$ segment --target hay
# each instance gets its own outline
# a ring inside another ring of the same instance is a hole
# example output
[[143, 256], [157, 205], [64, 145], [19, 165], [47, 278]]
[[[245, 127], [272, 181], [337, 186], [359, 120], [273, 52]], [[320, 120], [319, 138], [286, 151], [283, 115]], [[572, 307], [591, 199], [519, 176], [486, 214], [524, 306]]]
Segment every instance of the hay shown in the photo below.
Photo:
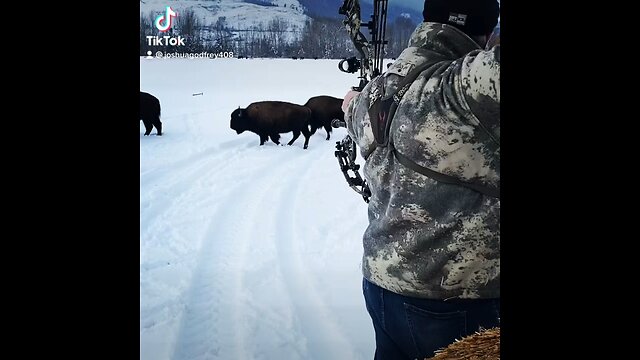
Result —
[[485, 330], [466, 337], [451, 344], [443, 349], [436, 351], [436, 355], [428, 360], [495, 360], [500, 359], [500, 328], [494, 328]]

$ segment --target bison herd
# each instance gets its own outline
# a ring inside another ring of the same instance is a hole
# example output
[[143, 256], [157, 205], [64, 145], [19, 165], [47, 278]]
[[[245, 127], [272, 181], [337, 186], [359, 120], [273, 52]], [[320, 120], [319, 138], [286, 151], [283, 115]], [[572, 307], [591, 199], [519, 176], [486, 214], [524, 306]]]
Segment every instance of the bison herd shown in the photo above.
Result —
[[326, 141], [330, 139], [331, 128], [331, 121], [336, 118], [344, 122], [344, 114], [341, 108], [342, 99], [326, 96], [319, 96], [310, 98], [304, 106], [286, 102], [274, 101], [267, 101], [251, 103], [246, 109], [238, 108], [232, 112], [230, 126], [238, 135], [245, 131], [250, 131], [260, 136], [260, 146], [270, 139], [275, 143], [279, 145], [279, 134], [293, 132], [293, 138], [287, 143], [291, 146], [302, 133], [305, 138], [303, 149], [307, 149], [310, 136], [314, 134], [318, 128], [323, 127], [327, 133]]
[[[314, 134], [319, 128], [324, 128], [327, 135], [325, 140], [329, 140], [332, 129], [331, 123], [334, 118], [344, 122], [344, 114], [341, 108], [342, 99], [329, 96], [317, 96], [311, 98], [303, 105], [277, 101], [265, 101], [252, 103], [246, 108], [238, 108], [231, 113], [230, 128], [240, 134], [247, 130], [256, 134], [260, 137], [260, 146], [271, 139], [275, 144], [280, 144], [280, 134], [292, 132], [294, 137], [286, 144], [291, 146], [302, 133], [305, 139], [303, 148], [307, 149], [310, 136]], [[145, 128], [144, 136], [149, 135], [154, 126], [158, 135], [162, 135], [162, 125], [160, 118], [161, 109], [159, 100], [151, 94], [140, 92], [139, 118], [143, 121]]]

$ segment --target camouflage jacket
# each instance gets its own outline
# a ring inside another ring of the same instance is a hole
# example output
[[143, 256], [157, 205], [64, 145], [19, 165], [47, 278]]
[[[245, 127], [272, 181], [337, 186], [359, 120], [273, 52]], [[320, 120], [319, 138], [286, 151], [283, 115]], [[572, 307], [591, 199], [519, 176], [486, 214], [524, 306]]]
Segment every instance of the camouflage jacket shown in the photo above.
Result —
[[[499, 105], [500, 45], [484, 51], [465, 34], [451, 26], [434, 23], [422, 23], [413, 33], [408, 46], [386, 72], [369, 83], [350, 103], [345, 116], [348, 132], [357, 144], [366, 162], [362, 171], [373, 193], [368, 207], [369, 225], [363, 237], [364, 252], [362, 265], [364, 277], [383, 288], [407, 296], [437, 299], [460, 298], [500, 298], [500, 197], [489, 196], [463, 185], [435, 180], [402, 165], [393, 151], [399, 152], [419, 166], [467, 183], [495, 189], [499, 194], [500, 174], [500, 116]], [[399, 102], [390, 127], [388, 146], [376, 146], [368, 111], [374, 102], [398, 87], [398, 82], [414, 68], [428, 61], [433, 63], [415, 79]]]

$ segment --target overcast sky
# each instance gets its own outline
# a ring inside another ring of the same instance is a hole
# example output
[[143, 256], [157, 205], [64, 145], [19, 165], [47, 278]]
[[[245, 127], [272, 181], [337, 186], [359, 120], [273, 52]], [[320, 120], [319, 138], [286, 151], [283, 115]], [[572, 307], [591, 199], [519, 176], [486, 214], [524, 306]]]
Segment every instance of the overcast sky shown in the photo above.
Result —
[[424, 3], [424, 0], [403, 0], [402, 3], [404, 5], [408, 7], [413, 8], [417, 10], [422, 11]]
[[[401, 4], [410, 8], [413, 8], [421, 12], [423, 9], [424, 4], [424, 0], [402, 0], [397, 2]], [[372, 0], [371, 0], [367, 2], [372, 2]], [[394, 0], [389, 0], [395, 2]], [[497, 1], [500, 3], [500, 0]]]

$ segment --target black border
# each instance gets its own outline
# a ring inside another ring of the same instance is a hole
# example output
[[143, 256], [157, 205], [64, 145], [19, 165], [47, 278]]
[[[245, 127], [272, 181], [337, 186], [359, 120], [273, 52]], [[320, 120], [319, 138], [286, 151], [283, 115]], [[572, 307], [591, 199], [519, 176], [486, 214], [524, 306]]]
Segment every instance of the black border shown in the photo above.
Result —
[[58, 354], [65, 358], [139, 359], [139, 122], [137, 116], [139, 97], [139, 3], [123, 2], [116, 4], [56, 4], [42, 10], [52, 16], [18, 36], [24, 43], [31, 58], [16, 72], [30, 81], [21, 95], [23, 102], [11, 104], [24, 116], [17, 122], [22, 131], [13, 134], [27, 134], [16, 139], [16, 152], [21, 154], [22, 171], [17, 174], [28, 190], [15, 192], [26, 219], [15, 240], [20, 250], [10, 252], [21, 287], [16, 300], [22, 309], [13, 314], [21, 331], [14, 331], [28, 343], [20, 351], [43, 353], [39, 358], [48, 358]]
[[[525, 355], [559, 356], [564, 353], [573, 358], [582, 350], [566, 344], [565, 338], [573, 334], [591, 330], [578, 328], [588, 315], [577, 311], [580, 302], [594, 295], [589, 289], [596, 285], [586, 273], [583, 253], [589, 246], [583, 241], [589, 238], [590, 221], [581, 216], [590, 206], [585, 207], [584, 198], [590, 198], [591, 188], [583, 189], [581, 183], [592, 178], [588, 170], [593, 168], [589, 145], [581, 144], [591, 116], [592, 104], [580, 93], [592, 87], [586, 80], [599, 72], [582, 72], [582, 63], [591, 63], [597, 67], [598, 57], [591, 53], [597, 46], [587, 43], [595, 26], [581, 8], [566, 4], [530, 3], [520, 5], [507, 1], [501, 5], [501, 131], [505, 150], [501, 152], [501, 359], [517, 359]], [[577, 21], [587, 22], [578, 26]]]

